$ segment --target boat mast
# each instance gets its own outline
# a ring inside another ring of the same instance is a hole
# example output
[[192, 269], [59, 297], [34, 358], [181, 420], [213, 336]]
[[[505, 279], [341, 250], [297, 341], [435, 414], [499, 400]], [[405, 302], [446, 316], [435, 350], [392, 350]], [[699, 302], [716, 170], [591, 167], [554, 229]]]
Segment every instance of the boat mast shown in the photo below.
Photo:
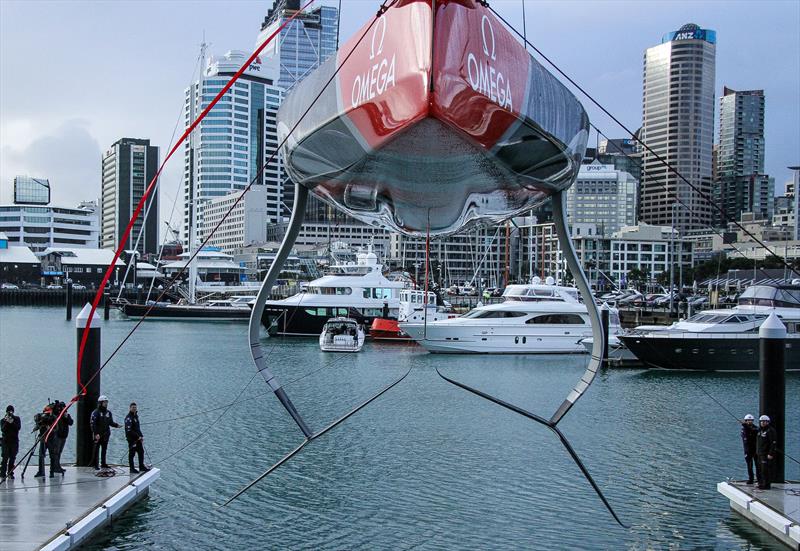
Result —
[[[198, 142], [199, 136], [199, 125], [193, 131], [191, 137], [191, 154], [192, 158], [190, 208], [189, 233], [189, 259], [193, 255], [196, 243], [197, 209], [199, 205], [198, 196], [198, 187], [197, 183], [199, 171], [198, 151], [200, 148]], [[196, 258], [189, 263], [189, 303], [193, 305], [196, 301], [196, 283], [198, 272]], [[207, 43], [203, 40], [200, 53], [200, 67], [197, 97], [202, 102]], [[196, 116], [196, 100], [192, 96], [190, 103], [191, 119], [194, 120]]]

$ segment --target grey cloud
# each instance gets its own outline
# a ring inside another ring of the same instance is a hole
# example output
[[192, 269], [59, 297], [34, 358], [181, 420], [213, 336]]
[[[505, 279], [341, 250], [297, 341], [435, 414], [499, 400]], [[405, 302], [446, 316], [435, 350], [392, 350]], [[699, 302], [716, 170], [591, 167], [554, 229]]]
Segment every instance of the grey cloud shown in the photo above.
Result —
[[[101, 149], [98, 142], [88, 129], [88, 122], [81, 119], [72, 119], [64, 122], [51, 133], [38, 137], [25, 148], [17, 149], [13, 143], [2, 146], [2, 181], [4, 187], [10, 186], [16, 174], [28, 174], [32, 176], [48, 178], [51, 184], [53, 203], [73, 206], [81, 201], [98, 199], [100, 192], [100, 169]], [[10, 199], [10, 194], [5, 192], [4, 197]]]

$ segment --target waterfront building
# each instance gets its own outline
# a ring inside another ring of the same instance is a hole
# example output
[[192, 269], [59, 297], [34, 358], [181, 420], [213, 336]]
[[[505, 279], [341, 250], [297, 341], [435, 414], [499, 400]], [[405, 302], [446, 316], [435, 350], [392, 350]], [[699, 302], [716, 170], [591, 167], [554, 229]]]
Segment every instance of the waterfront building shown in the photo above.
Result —
[[723, 95], [720, 99], [719, 134], [714, 185], [714, 202], [723, 209], [724, 213], [714, 209], [714, 221], [716, 226], [723, 226], [730, 220], [737, 220], [743, 212], [752, 212], [771, 219], [773, 211], [774, 180], [764, 174], [764, 123], [765, 101], [763, 90], [737, 91], [724, 86]]
[[8, 242], [13, 245], [20, 244], [28, 246], [35, 253], [39, 253], [50, 247], [71, 247], [98, 248], [99, 236], [98, 208], [94, 202], [83, 202], [75, 208], [47, 205], [0, 205], [0, 231], [6, 234]]
[[[300, 249], [305, 248], [331, 248], [333, 244], [339, 241], [345, 242], [352, 250], [366, 250], [371, 245], [375, 253], [385, 260], [389, 255], [389, 240], [390, 232], [384, 229], [361, 223], [348, 217], [343, 220], [339, 218], [328, 220], [311, 219], [304, 222], [296, 240], [296, 248]], [[277, 224], [272, 224], [267, 227], [267, 242], [279, 242], [283, 239], [288, 223], [286, 219]]]
[[[48, 282], [62, 282], [69, 277], [73, 282], [95, 287], [100, 284], [104, 274], [114, 259], [114, 251], [109, 249], [64, 247], [55, 246], [49, 247], [40, 254], [41, 272]], [[115, 271], [111, 281], [118, 282], [124, 277], [125, 264], [122, 259], [118, 258], [115, 264]]]
[[25, 175], [21, 175], [14, 178], [14, 196], [13, 200], [14, 204], [46, 205], [50, 203], [51, 191], [49, 180], [42, 178], [35, 178]]
[[[104, 153], [101, 160], [102, 178], [101, 217], [101, 248], [116, 250], [127, 226], [145, 190], [156, 174], [159, 164], [159, 147], [150, 145], [150, 139], [121, 138], [110, 146]], [[128, 240], [124, 246], [124, 250], [132, 250], [138, 242], [137, 250], [142, 254], [156, 254], [158, 249], [159, 219], [159, 194], [157, 190], [150, 194], [141, 213], [135, 221]]]
[[[240, 191], [212, 199], [205, 204], [202, 225], [199, 232], [200, 239], [204, 240], [219, 225], [207, 245], [218, 248], [227, 253], [231, 253], [237, 249], [254, 244], [262, 244], [266, 242], [267, 215], [267, 190], [265, 185], [253, 185], [248, 192]], [[232, 207], [229, 215], [225, 216]]]
[[18, 244], [9, 244], [9, 239], [4, 233], [0, 232], [0, 283], [12, 283], [17, 284], [25, 282], [38, 282], [40, 275], [40, 262], [38, 257], [27, 246]]
[[[214, 247], [204, 247], [197, 255], [195, 260], [197, 267], [198, 285], [207, 286], [237, 285], [246, 280], [246, 268], [234, 262], [232, 255], [225, 253]], [[187, 282], [189, 274], [188, 260], [190, 256], [190, 252], [182, 252], [178, 260], [165, 264], [161, 268], [166, 278], [172, 278], [182, 271], [182, 276], [178, 279], [182, 282]]]
[[[657, 154], [664, 159], [696, 188], [707, 196], [711, 195], [713, 129], [715, 86], [715, 31], [701, 28], [694, 24], [688, 24], [663, 36], [661, 44], [647, 49], [644, 56], [643, 115], [642, 140]], [[641, 183], [641, 200], [640, 219], [644, 222], [661, 226], [672, 225], [672, 205], [676, 197], [689, 208], [681, 207], [676, 213], [675, 226], [682, 231], [710, 226], [712, 208], [708, 201], [670, 170], [650, 152], [644, 150]]]
[[596, 160], [589, 164], [581, 165], [577, 179], [567, 191], [567, 215], [570, 225], [585, 223], [591, 223], [596, 225], [601, 235], [609, 235], [622, 227], [635, 225], [636, 221], [638, 183], [629, 173], [615, 169], [614, 165], [602, 164]]

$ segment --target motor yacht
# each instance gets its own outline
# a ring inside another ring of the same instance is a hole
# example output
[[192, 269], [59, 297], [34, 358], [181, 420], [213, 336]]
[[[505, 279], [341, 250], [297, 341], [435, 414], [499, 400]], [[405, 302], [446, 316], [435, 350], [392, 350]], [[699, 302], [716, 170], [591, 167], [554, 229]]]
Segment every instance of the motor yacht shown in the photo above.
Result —
[[272, 334], [298, 336], [315, 336], [321, 333], [327, 320], [333, 317], [347, 317], [368, 328], [375, 318], [397, 319], [400, 305], [400, 293], [408, 284], [403, 281], [390, 280], [383, 275], [383, 267], [377, 256], [370, 248], [369, 252], [357, 254], [357, 261], [333, 266], [327, 274], [308, 283], [304, 291], [282, 300], [267, 301], [261, 323]]
[[338, 317], [327, 320], [319, 337], [319, 343], [321, 351], [332, 352], [358, 352], [362, 349], [365, 339], [365, 332], [362, 326], [352, 319], [343, 317]]
[[403, 322], [412, 323], [419, 323], [430, 322], [458, 317], [458, 315], [445, 305], [440, 305], [436, 293], [427, 291], [427, 301], [425, 291], [414, 289], [405, 289], [400, 291], [400, 305], [397, 319], [378, 318], [374, 319], [369, 331], [370, 337], [376, 340], [395, 341], [408, 341], [412, 338], [399, 327], [399, 323]]
[[[500, 353], [513, 354], [536, 353], [586, 353], [581, 341], [592, 334], [590, 322], [586, 307], [579, 301], [577, 289], [555, 285], [551, 277], [544, 284], [537, 282], [530, 285], [509, 285], [504, 293], [504, 302], [480, 306], [460, 317], [436, 321], [400, 323], [400, 328], [430, 352], [439, 353]], [[610, 334], [621, 334], [618, 312], [612, 309], [610, 316]]]
[[787, 370], [800, 370], [800, 280], [795, 280], [789, 285], [755, 285], [748, 288], [740, 295], [737, 306], [731, 309], [715, 309], [702, 311], [689, 318], [663, 328], [639, 327], [619, 337], [622, 342], [642, 363], [653, 368], [682, 370], [719, 371], [759, 371], [759, 327], [770, 314], [775, 313], [787, 328], [785, 359]]

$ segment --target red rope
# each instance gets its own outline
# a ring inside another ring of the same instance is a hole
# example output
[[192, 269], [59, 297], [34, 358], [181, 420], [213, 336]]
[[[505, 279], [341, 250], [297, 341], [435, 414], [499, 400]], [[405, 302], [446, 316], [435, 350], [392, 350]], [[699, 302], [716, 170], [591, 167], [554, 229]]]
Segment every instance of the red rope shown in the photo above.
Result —
[[[133, 213], [120, 240], [113, 259], [105, 273], [97, 292], [92, 302], [90, 313], [83, 331], [77, 357], [77, 380], [82, 389], [75, 395], [61, 412], [45, 436], [45, 441], [48, 439], [54, 427], [71, 406], [87, 393], [86, 386], [81, 381], [81, 368], [86, 344], [94, 315], [104, 291], [125, 244], [128, 240], [134, 224], [138, 218], [146, 202], [156, 185], [163, 168], [178, 148], [218, 102], [262, 51], [278, 34], [302, 12], [312, 4], [314, 0], [310, 0], [297, 11], [282, 24], [257, 48], [208, 105], [186, 130], [172, 147], [144, 192]], [[102, 371], [102, 367], [85, 383], [89, 384]]]

